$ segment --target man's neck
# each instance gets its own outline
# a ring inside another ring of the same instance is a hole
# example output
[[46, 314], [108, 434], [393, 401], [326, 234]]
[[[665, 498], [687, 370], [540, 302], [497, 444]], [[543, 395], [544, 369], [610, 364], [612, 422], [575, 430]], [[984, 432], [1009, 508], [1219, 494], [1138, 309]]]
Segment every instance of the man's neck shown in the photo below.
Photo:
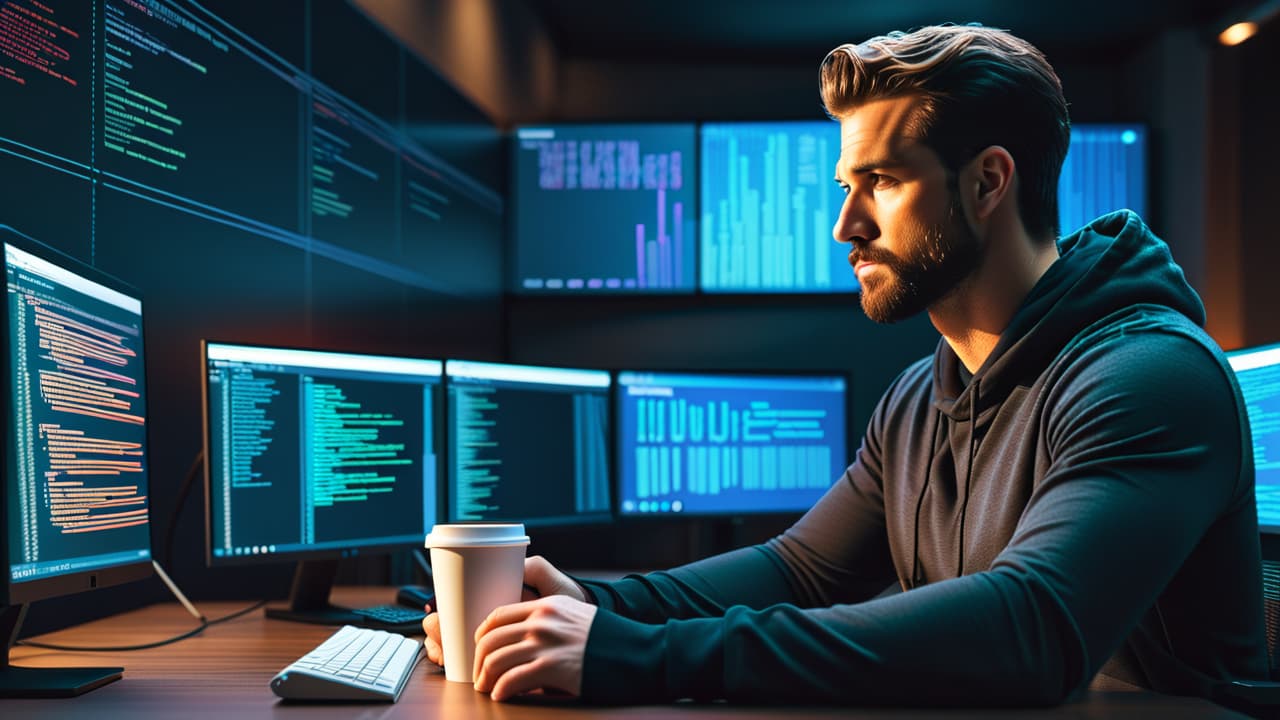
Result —
[[975, 374], [990, 355], [1013, 316], [1036, 283], [1058, 257], [1056, 242], [1034, 243], [1023, 236], [1006, 238], [1006, 242], [993, 244], [986, 248], [983, 261], [975, 271], [952, 291], [929, 308], [929, 316], [936, 329], [942, 334], [965, 367]]

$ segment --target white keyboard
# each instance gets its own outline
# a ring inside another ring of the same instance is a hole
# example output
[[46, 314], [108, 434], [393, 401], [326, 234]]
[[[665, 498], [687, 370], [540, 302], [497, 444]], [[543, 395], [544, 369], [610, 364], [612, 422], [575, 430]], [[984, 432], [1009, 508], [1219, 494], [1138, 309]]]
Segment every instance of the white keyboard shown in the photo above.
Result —
[[270, 683], [272, 691], [281, 698], [297, 700], [338, 700], [397, 701], [413, 669], [425, 653], [421, 642], [395, 633], [347, 625], [342, 627], [321, 644], [279, 672]]

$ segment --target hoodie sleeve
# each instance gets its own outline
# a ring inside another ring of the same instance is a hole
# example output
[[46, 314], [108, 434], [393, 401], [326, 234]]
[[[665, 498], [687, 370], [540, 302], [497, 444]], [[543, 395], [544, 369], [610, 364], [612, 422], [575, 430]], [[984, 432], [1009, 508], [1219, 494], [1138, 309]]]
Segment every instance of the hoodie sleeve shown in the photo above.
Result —
[[836, 602], [855, 602], [872, 597], [894, 581], [878, 492], [862, 492], [858, 486], [878, 487], [860, 463], [855, 463], [815, 506], [785, 534], [762, 545], [739, 549], [672, 569], [605, 582], [576, 578], [600, 608], [643, 623], [660, 623], [670, 619], [721, 617], [732, 606], [762, 608], [781, 603], [803, 607], [826, 606]]
[[642, 623], [661, 623], [671, 619], [719, 618], [733, 605], [758, 609], [783, 603], [807, 608], [865, 600], [885, 590], [895, 579], [885, 528], [883, 493], [880, 478], [882, 439], [890, 400], [911, 376], [927, 371], [928, 363], [923, 361], [903, 372], [876, 408], [854, 462], [826, 494], [790, 530], [762, 545], [739, 549], [667, 571], [631, 576], [611, 583], [574, 578], [588, 591], [599, 608]]
[[[582, 688], [584, 699], [609, 702], [648, 702], [689, 698], [754, 702], [985, 705], [1039, 705], [1059, 702], [1083, 688], [1152, 604], [1213, 521], [1246, 494], [1238, 487], [1242, 440], [1231, 386], [1221, 367], [1202, 347], [1183, 337], [1152, 334], [1113, 338], [1079, 357], [1048, 399], [1053, 405], [1038, 431], [1052, 460], [1007, 547], [987, 570], [871, 601], [805, 608], [788, 602], [762, 608], [729, 606], [720, 617], [692, 617], [651, 624], [602, 609], [596, 616], [588, 639]], [[820, 535], [848, 528], [833, 512]], [[835, 507], [839, 494], [825, 498], [815, 512]], [[858, 554], [835, 553], [832, 558], [842, 563]], [[815, 600], [799, 589], [796, 598]]]

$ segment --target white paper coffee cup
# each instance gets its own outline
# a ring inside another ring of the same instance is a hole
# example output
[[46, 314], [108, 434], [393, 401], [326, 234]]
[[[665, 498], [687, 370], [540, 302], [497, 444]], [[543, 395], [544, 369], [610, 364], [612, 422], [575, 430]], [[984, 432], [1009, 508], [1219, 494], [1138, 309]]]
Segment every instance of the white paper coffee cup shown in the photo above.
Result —
[[426, 538], [424, 546], [430, 550], [433, 580], [444, 660], [446, 679], [457, 682], [474, 682], [473, 671], [475, 649], [474, 632], [483, 621], [496, 607], [520, 602], [526, 549], [530, 541], [521, 523], [436, 524]]

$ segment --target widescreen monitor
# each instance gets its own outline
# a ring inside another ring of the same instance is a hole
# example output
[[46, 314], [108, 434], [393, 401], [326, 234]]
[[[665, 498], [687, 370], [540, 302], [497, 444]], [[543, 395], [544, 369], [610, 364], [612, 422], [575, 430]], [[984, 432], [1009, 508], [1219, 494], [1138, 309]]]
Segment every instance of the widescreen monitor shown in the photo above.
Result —
[[1280, 535], [1280, 344], [1229, 351], [1227, 356], [1241, 389], [1247, 409], [1252, 439], [1255, 477], [1255, 490], [1259, 527], [1264, 532]]
[[664, 515], [713, 516], [804, 512], [832, 486], [847, 465], [847, 379], [841, 374], [767, 374], [622, 371], [618, 377], [616, 412], [620, 512], [625, 516]]
[[289, 609], [269, 608], [269, 616], [323, 623], [351, 622], [343, 609], [329, 606], [328, 597], [339, 558], [420, 546], [427, 531], [438, 520], [440, 444], [439, 421], [442, 363], [436, 360], [214, 342], [203, 343], [206, 492], [208, 562], [211, 566], [300, 560]]
[[832, 120], [706, 123], [700, 126], [699, 186], [700, 200], [700, 288], [713, 293], [812, 293], [855, 292], [859, 285], [847, 261], [849, 246], [833, 240], [832, 232], [845, 196], [832, 177], [840, 152], [840, 125]]
[[695, 129], [692, 123], [678, 124], [591, 124], [524, 127], [516, 129], [513, 147], [510, 228], [514, 253], [512, 289], [516, 293], [546, 294], [625, 293], [692, 293], [695, 285], [696, 218]]
[[450, 521], [519, 521], [531, 526], [566, 525], [608, 521], [612, 516], [609, 446], [609, 395], [612, 377], [607, 371], [448, 360], [446, 364], [448, 403], [448, 516]]
[[1060, 234], [1070, 234], [1102, 215], [1121, 209], [1129, 209], [1146, 218], [1148, 206], [1147, 130], [1142, 124], [1090, 124], [1082, 123], [1071, 127], [1071, 143], [1061, 171], [1058, 189]]
[[[147, 416], [142, 304], [138, 291], [100, 271], [45, 246], [8, 227], [0, 226], [7, 282], [3, 362], [5, 385], [0, 423], [4, 424], [3, 511], [0, 515], [3, 574], [0, 584], [0, 630], [9, 648], [30, 602], [145, 578], [151, 574], [150, 507], [147, 459]], [[120, 668], [33, 669], [8, 666], [0, 664], [0, 696], [78, 694], [120, 677]]]

